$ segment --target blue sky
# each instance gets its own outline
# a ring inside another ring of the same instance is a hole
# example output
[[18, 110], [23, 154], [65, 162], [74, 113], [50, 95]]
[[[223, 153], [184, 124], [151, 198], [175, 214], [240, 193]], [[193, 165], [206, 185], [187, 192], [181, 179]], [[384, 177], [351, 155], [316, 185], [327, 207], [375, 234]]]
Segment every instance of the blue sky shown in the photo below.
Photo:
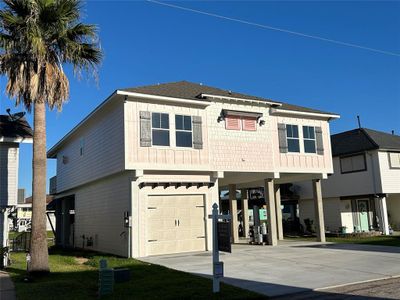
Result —
[[[331, 122], [331, 129], [333, 133], [355, 128], [357, 124], [356, 115], [360, 114], [363, 127], [400, 133], [400, 57], [344, 46], [270, 30], [141, 1], [87, 1], [84, 7], [84, 22], [97, 24], [100, 29], [99, 34], [105, 57], [99, 71], [99, 83], [84, 79], [79, 81], [73, 78], [70, 68], [66, 68], [71, 80], [71, 97], [62, 112], [51, 111], [47, 115], [48, 137], [47, 144], [49, 149], [102, 101], [116, 89], [120, 88], [173, 81], [186, 80], [319, 109], [339, 113], [342, 119]], [[170, 3], [248, 21], [393, 52], [400, 53], [400, 2], [368, 1], [345, 2], [309, 1], [279, 1], [218, 1], [183, 1]], [[19, 186], [31, 191], [31, 145], [21, 145]], [[18, 111], [4, 93], [6, 79], [0, 77], [0, 114], [8, 107]], [[48, 177], [55, 175], [55, 161], [48, 160]], [[32, 117], [28, 114], [28, 119], [32, 125]]]

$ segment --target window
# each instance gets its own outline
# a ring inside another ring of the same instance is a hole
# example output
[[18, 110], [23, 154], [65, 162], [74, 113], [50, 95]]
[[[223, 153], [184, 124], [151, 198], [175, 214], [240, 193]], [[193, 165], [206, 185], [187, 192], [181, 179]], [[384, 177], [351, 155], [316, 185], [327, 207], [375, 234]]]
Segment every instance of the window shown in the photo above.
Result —
[[191, 116], [175, 115], [176, 140], [176, 146], [179, 147], [187, 147], [191, 148], [192, 146], [192, 120]]
[[287, 124], [286, 127], [287, 132], [287, 136], [288, 152], [300, 152], [299, 141], [299, 137], [298, 126], [296, 125], [291, 125]]
[[367, 169], [366, 166], [366, 162], [365, 155], [363, 154], [359, 154], [357, 155], [356, 155], [341, 157], [340, 160], [341, 173], [343, 174], [348, 173], [365, 171]]
[[241, 130], [241, 120], [240, 116], [232, 115], [225, 117], [225, 121], [226, 129], [231, 130]]
[[390, 168], [395, 169], [396, 169], [400, 168], [400, 152], [389, 152], [388, 154], [389, 158]]
[[170, 144], [169, 129], [169, 115], [164, 113], [152, 113], [152, 143], [153, 145], [164, 146], [169, 146]]
[[256, 131], [256, 127], [257, 121], [256, 123], [256, 118], [248, 117], [242, 117], [242, 129], [245, 131]]
[[307, 153], [316, 153], [316, 145], [315, 132], [315, 128], [312, 126], [303, 126], [303, 130], [304, 148], [304, 152]]
[[84, 154], [84, 150], [85, 142], [84, 138], [81, 138], [80, 141], [80, 156], [83, 156]]

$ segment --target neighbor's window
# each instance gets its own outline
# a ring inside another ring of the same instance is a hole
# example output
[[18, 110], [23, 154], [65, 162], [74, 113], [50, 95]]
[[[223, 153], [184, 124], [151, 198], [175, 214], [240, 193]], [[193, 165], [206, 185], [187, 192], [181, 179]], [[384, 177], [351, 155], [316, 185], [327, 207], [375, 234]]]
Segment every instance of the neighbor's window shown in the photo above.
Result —
[[287, 132], [287, 136], [288, 152], [300, 152], [299, 141], [299, 136], [298, 127], [297, 125], [293, 125], [287, 124], [286, 127]]
[[400, 168], [400, 152], [390, 152], [388, 153], [389, 157], [390, 168], [396, 168], [394, 169]]
[[170, 144], [169, 129], [169, 115], [164, 113], [152, 113], [152, 143], [153, 145], [164, 146], [169, 146]]
[[84, 138], [81, 138], [80, 141], [80, 156], [83, 156], [84, 154], [84, 150], [85, 142]]
[[346, 173], [359, 172], [364, 171], [367, 169], [366, 164], [366, 159], [364, 154], [357, 154], [359, 155], [354, 155], [350, 156], [340, 157], [340, 162], [341, 172], [342, 174]]
[[191, 148], [192, 146], [192, 120], [191, 116], [177, 115], [175, 115], [176, 140], [176, 146], [179, 147], [187, 147]]
[[307, 153], [316, 153], [316, 146], [315, 131], [315, 127], [311, 126], [303, 126], [303, 130], [304, 148], [304, 152]]

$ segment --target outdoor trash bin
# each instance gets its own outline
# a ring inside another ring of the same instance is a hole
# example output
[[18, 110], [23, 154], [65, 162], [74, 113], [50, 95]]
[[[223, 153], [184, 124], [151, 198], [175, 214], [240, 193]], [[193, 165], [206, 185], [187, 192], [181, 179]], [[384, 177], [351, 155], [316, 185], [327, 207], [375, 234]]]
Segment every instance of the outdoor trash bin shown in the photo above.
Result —
[[128, 268], [114, 268], [114, 282], [116, 282], [116, 283], [129, 281], [131, 276], [130, 271]]

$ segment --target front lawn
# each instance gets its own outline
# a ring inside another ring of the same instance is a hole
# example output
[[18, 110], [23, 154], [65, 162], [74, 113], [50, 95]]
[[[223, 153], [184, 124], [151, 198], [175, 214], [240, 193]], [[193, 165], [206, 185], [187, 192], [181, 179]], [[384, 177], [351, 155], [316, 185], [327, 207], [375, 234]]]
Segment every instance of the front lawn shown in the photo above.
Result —
[[[379, 245], [384, 246], [393, 246], [400, 247], [400, 235], [394, 235], [392, 236], [381, 236], [359, 237], [350, 236], [346, 237], [327, 237], [326, 240], [328, 242], [338, 243], [359, 244]], [[285, 239], [290, 240], [294, 240], [315, 241], [315, 237], [285, 237]]]
[[212, 281], [208, 279], [170, 269], [164, 267], [141, 262], [134, 259], [119, 258], [114, 256], [104, 256], [94, 253], [71, 252], [51, 250], [50, 261], [51, 274], [45, 277], [36, 279], [28, 283], [24, 282], [26, 266], [24, 253], [11, 253], [12, 264], [7, 270], [10, 274], [15, 284], [18, 300], [31, 299], [60, 299], [96, 299], [98, 286], [98, 265], [101, 258], [106, 258], [110, 267], [128, 267], [131, 271], [131, 278], [129, 282], [115, 284], [113, 294], [101, 299], [266, 299], [266, 297], [228, 285], [222, 285], [221, 293], [215, 296], [212, 292]]

